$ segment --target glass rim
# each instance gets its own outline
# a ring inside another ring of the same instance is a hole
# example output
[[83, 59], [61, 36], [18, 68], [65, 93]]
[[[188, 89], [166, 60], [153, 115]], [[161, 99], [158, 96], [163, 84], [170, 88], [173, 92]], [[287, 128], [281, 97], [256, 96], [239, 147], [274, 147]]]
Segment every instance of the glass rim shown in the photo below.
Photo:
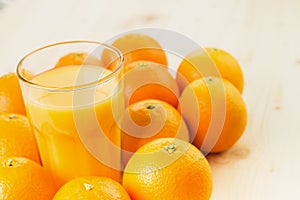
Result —
[[[124, 62], [124, 57], [120, 50], [115, 47], [114, 46], [99, 42], [95, 41], [83, 40], [75, 40], [73, 41], [68, 41], [55, 43], [41, 47], [32, 51], [24, 56], [17, 64], [16, 73], [19, 79], [29, 85], [36, 88], [47, 91], [61, 92], [66, 91], [72, 91], [84, 89], [88, 89], [88, 88], [96, 86], [102, 83], [106, 82], [114, 77], [121, 69]], [[35, 83], [28, 79], [23, 76], [22, 71], [22, 65], [24, 61], [32, 55], [43, 50], [48, 48], [66, 44], [77, 44], [75, 43], [79, 43], [94, 44], [100, 46], [102, 46], [116, 53], [120, 62], [116, 68], [109, 74], [102, 78], [98, 80], [83, 84], [73, 86], [59, 87], [53, 87]]]

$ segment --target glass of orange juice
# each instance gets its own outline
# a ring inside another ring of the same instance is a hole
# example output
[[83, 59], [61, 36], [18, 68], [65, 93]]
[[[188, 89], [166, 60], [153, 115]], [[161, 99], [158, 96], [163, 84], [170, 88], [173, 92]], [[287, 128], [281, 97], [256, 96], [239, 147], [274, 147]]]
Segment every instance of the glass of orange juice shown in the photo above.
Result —
[[27, 113], [35, 132], [43, 166], [50, 171], [59, 186], [71, 179], [76, 177], [93, 175], [109, 177], [120, 182], [121, 176], [121, 168], [120, 131], [116, 125], [118, 119], [124, 109], [121, 76], [122, 71], [123, 57], [119, 50], [111, 46], [97, 42], [85, 41], [73, 41], [50, 45], [36, 50], [25, 56], [18, 65], [17, 72], [20, 80]]

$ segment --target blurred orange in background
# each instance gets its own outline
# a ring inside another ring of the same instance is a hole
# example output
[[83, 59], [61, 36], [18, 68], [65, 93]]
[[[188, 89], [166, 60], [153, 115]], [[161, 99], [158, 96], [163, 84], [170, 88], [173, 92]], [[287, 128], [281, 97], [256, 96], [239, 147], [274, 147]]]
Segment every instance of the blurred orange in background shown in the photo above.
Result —
[[73, 52], [61, 57], [56, 64], [55, 67], [71, 66], [78, 65], [92, 65], [101, 66], [101, 62], [100, 60], [85, 52]]

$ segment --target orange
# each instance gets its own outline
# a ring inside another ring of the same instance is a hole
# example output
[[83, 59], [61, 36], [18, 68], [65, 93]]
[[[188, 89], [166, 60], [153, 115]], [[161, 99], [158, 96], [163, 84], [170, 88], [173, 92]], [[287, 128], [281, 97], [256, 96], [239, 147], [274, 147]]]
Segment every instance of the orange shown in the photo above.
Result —
[[139, 149], [130, 159], [125, 169], [123, 176], [123, 185], [133, 200], [155, 200], [159, 199], [168, 200], [207, 200], [210, 198], [212, 191], [212, 173], [209, 164], [203, 154], [194, 146], [187, 142], [174, 138], [161, 138], [148, 143]]
[[74, 52], [70, 53], [61, 57], [56, 64], [55, 67], [59, 67], [73, 65], [83, 65], [81, 64], [89, 65], [101, 65], [101, 61], [96, 58], [84, 52]]
[[[124, 57], [124, 64], [125, 66], [130, 63], [136, 61], [141, 60], [145, 60], [167, 65], [167, 58], [165, 53], [160, 44], [153, 38], [147, 35], [143, 34], [134, 34], [130, 33], [132, 34], [127, 34], [115, 40], [112, 44], [112, 46], [116, 47], [118, 49], [123, 53]], [[107, 51], [104, 51], [102, 58], [105, 66], [109, 66], [108, 68], [112, 70], [114, 69], [116, 65], [109, 62], [112, 60], [112, 57], [114, 55]]]
[[243, 133], [245, 129], [247, 121], [247, 112], [245, 104], [238, 90], [227, 80], [214, 77], [205, 77], [207, 78], [198, 79], [194, 81], [185, 88], [180, 98], [180, 105], [178, 108], [186, 122], [188, 126], [193, 144], [205, 152], [220, 152], [226, 150], [236, 143]]
[[225, 51], [220, 49], [214, 48], [205, 48], [205, 50], [199, 49], [194, 51], [187, 55], [185, 59], [181, 62], [177, 70], [177, 74], [176, 79], [178, 84], [181, 91], [191, 82], [199, 78], [204, 77], [210, 76], [221, 77], [229, 81], [242, 93], [244, 85], [244, 79], [242, 71], [240, 66], [238, 62], [232, 55]]
[[12, 156], [25, 157], [34, 161], [40, 164], [40, 159], [35, 137], [33, 131], [32, 127], [31, 127], [28, 119], [24, 116], [16, 114], [1, 114], [0, 117], [0, 157], [5, 156]]
[[[126, 65], [125, 67], [124, 65], [124, 73], [126, 73], [126, 72], [135, 68], [141, 67], [145, 67], [151, 65], [156, 65], [160, 63], [151, 62], [153, 61], [141, 60], [137, 60], [139, 61], [135, 61]], [[167, 66], [165, 65], [160, 65], [162, 67], [166, 67], [167, 69]]]
[[130, 200], [129, 196], [125, 189], [117, 182], [111, 179], [102, 177], [91, 176], [89, 177], [82, 177], [71, 180], [61, 187], [59, 191], [54, 196], [53, 200], [68, 200], [80, 199], [103, 200]]
[[18, 78], [15, 73], [11, 73], [1, 76], [0, 78], [0, 113], [16, 113], [24, 115], [26, 115], [25, 107], [20, 86], [18, 79]]
[[[146, 100], [140, 101], [130, 105], [125, 112], [121, 126], [122, 128], [121, 135], [122, 149], [130, 153], [134, 153], [139, 148], [145, 144], [156, 139], [166, 137], [174, 137], [179, 138], [186, 141], [189, 141], [189, 135], [188, 130], [184, 121], [181, 116], [174, 107], [162, 101], [149, 99], [150, 100]], [[124, 161], [125, 163], [129, 156], [124, 155]]]
[[179, 90], [176, 82], [165, 66], [156, 63], [150, 64], [145, 65], [139, 65], [125, 73], [123, 77], [124, 85], [124, 90], [126, 105], [134, 103], [141, 100], [150, 99], [156, 99], [164, 101], [170, 104], [175, 107], [178, 105]]
[[28, 159], [19, 157], [6, 157], [4, 158], [0, 158], [0, 198], [7, 200], [15, 200], [19, 199], [26, 200], [51, 200], [53, 197], [57, 189], [49, 173], [42, 167], [36, 163]]

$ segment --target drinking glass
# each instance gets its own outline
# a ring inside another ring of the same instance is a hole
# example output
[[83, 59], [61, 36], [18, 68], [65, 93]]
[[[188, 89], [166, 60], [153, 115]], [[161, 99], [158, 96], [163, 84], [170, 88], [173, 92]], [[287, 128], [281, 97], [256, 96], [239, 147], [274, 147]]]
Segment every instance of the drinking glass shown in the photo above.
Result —
[[58, 186], [59, 186], [76, 177], [93, 175], [109, 177], [120, 182], [121, 170], [120, 130], [116, 127], [116, 122], [123, 111], [124, 105], [121, 77], [123, 61], [123, 57], [119, 50], [111, 46], [97, 42], [87, 41], [70, 41], [51, 45], [35, 50], [24, 57], [17, 66], [17, 73], [19, 78], [26, 107], [26, 111], [35, 133], [43, 166], [51, 172]]

